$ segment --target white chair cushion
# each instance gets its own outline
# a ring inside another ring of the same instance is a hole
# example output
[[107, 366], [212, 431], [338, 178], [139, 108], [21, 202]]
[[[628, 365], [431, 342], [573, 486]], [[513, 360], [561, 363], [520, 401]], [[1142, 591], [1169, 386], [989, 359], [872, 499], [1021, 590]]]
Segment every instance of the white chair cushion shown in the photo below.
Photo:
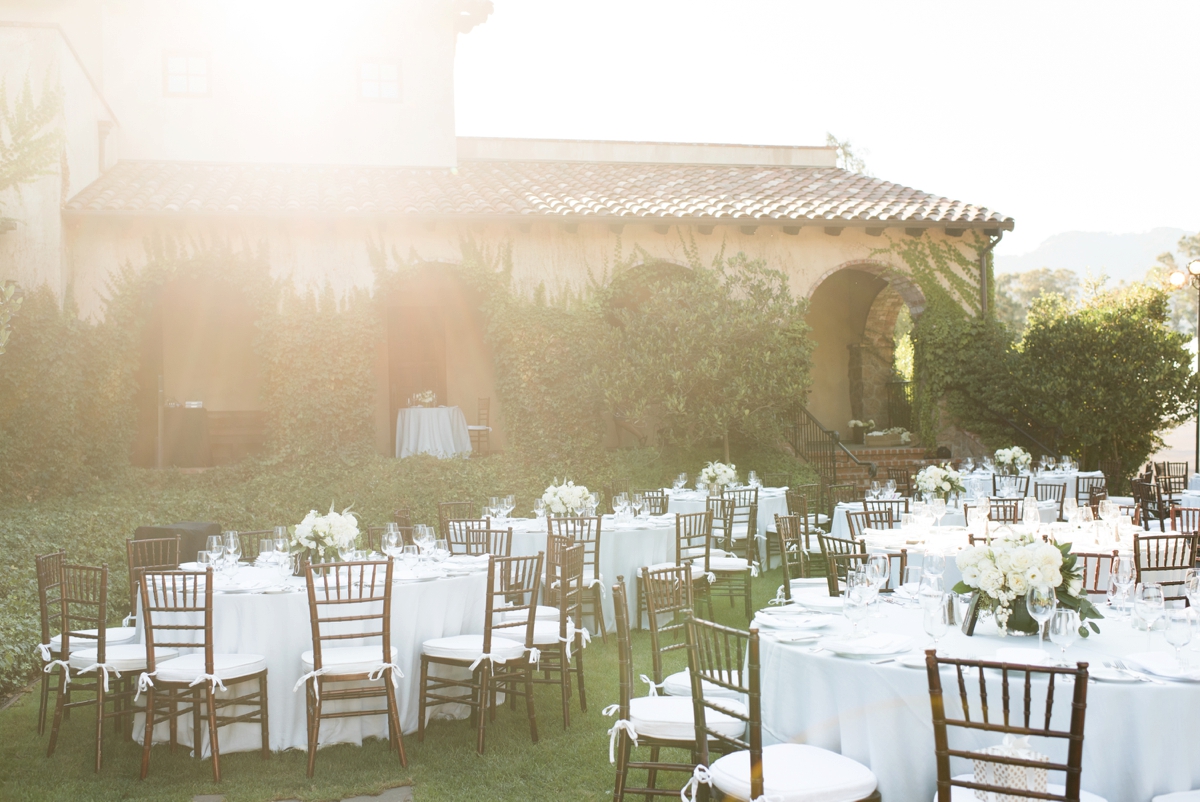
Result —
[[[106, 663], [120, 672], [144, 670], [147, 666], [146, 649], [144, 644], [135, 643], [106, 646]], [[97, 662], [97, 648], [72, 650], [68, 662], [73, 669], [85, 668]], [[170, 660], [178, 654], [177, 650], [156, 646], [155, 655], [157, 661]]]
[[733, 540], [744, 540], [747, 536], [748, 526], [748, 522], [736, 522], [732, 525], [731, 532], [731, 536]]
[[533, 643], [537, 646], [542, 646], [553, 645], [559, 643], [560, 629], [560, 625], [558, 621], [535, 621]]
[[[702, 558], [699, 563], [693, 563], [689, 564], [693, 580], [697, 580], [705, 575]], [[650, 571], [668, 568], [673, 568], [678, 566], [674, 563], [659, 563], [647, 567]]]
[[[239, 678], [259, 673], [267, 668], [264, 656], [255, 654], [219, 653], [213, 655], [213, 673], [226, 683]], [[182, 682], [189, 683], [205, 672], [205, 659], [202, 651], [157, 664], [156, 680], [177, 683]]]
[[[481, 656], [483, 648], [483, 635], [460, 635], [428, 640], [422, 643], [422, 653], [426, 656], [470, 662]], [[492, 635], [491, 652], [493, 657], [506, 660], [513, 660], [521, 657], [525, 651], [524, 645], [516, 641]]]
[[[871, 795], [877, 787], [877, 779], [870, 769], [851, 759], [834, 752], [807, 745], [789, 743], [770, 746], [763, 749], [764, 797], [775, 802], [855, 802]], [[748, 751], [740, 751], [723, 756], [711, 764], [709, 771], [714, 786], [724, 793], [738, 800], [750, 800], [750, 755]]]
[[[354, 674], [374, 671], [380, 664], [383, 649], [378, 645], [371, 646], [341, 647], [327, 647], [322, 649], [323, 667], [330, 673]], [[305, 674], [314, 669], [314, 654], [312, 650], [307, 650], [300, 655]], [[393, 646], [390, 649], [390, 662], [395, 663], [398, 654], [397, 647]]]
[[[538, 621], [549, 621], [558, 622], [559, 618], [559, 609], [556, 607], [541, 605], [537, 605], [535, 609], [535, 619]], [[527, 610], [521, 610], [510, 613], [500, 612], [500, 622], [509, 623], [515, 621], [522, 621], [526, 620]]]
[[[106, 646], [128, 643], [135, 640], [139, 634], [136, 627], [111, 627], [106, 629]], [[87, 638], [75, 638], [72, 643], [76, 647], [91, 648], [95, 641]], [[50, 641], [51, 652], [59, 652], [61, 648], [61, 634], [52, 637]], [[97, 635], [99, 630], [93, 629], [79, 631], [75, 634], [84, 634]]]
[[[978, 802], [974, 790], [960, 787], [951, 787], [951, 802]], [[1107, 802], [1103, 797], [1081, 790], [1080, 795], [1080, 802]], [[1054, 783], [1047, 783], [1047, 793], [1061, 795], [1065, 793], [1065, 787]], [[963, 781], [973, 781], [973, 775], [957, 775], [953, 779]], [[1179, 802], [1173, 798], [1178, 795], [1173, 794], [1168, 797], [1155, 797], [1154, 802], [1169, 798], [1171, 802]], [[1191, 799], [1200, 799], [1200, 797], [1191, 797]], [[1186, 795], [1183, 799], [1190, 799]], [[936, 802], [936, 793], [933, 801]]]
[[[640, 697], [630, 700], [630, 720], [639, 737], [643, 736], [669, 740], [694, 741], [696, 736], [692, 702], [690, 698], [674, 696]], [[737, 718], [709, 709], [705, 712], [705, 720], [709, 728], [729, 737], [739, 737], [745, 732], [745, 722]], [[722, 703], [732, 711], [745, 715], [745, 707], [739, 702], [725, 699]]]
[[583, 586], [589, 588], [599, 585], [601, 580], [595, 577], [593, 568], [589, 566], [585, 566], [583, 572]]
[[1200, 790], [1189, 791], [1170, 793], [1156, 796], [1152, 798], [1151, 802], [1200, 802]]
[[745, 572], [751, 567], [746, 559], [734, 557], [723, 557], [721, 558], [710, 558], [709, 563], [710, 569], [714, 572]]
[[[691, 697], [691, 688], [689, 672], [685, 670], [668, 676], [663, 680], [662, 689], [664, 693], [670, 696]], [[737, 692], [711, 683], [703, 679], [702, 686], [704, 696], [709, 699], [723, 698], [741, 701], [741, 694]]]
[[829, 523], [829, 518], [827, 515], [819, 513], [810, 513], [808, 516], [808, 523], [819, 525], [824, 525]]

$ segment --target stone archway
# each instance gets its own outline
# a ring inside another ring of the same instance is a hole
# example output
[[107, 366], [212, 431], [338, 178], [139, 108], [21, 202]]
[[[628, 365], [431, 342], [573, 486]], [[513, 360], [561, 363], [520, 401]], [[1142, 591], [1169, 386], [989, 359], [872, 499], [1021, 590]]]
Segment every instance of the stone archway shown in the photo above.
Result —
[[837, 430], [850, 438], [849, 419], [874, 420], [878, 428], [889, 427], [889, 384], [893, 380], [894, 332], [899, 314], [905, 306], [915, 318], [924, 309], [925, 299], [919, 288], [906, 276], [879, 262], [860, 261], [841, 264], [823, 275], [810, 294], [809, 321], [815, 346], [813, 356], [813, 388], [809, 398], [809, 409], [826, 427]]

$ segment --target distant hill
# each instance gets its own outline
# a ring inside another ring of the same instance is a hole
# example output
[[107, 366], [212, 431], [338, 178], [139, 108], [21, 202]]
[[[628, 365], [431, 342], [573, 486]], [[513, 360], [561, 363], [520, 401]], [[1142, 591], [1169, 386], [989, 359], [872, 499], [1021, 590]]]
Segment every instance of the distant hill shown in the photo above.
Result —
[[1000, 273], [1024, 272], [1044, 267], [1055, 269], [1064, 268], [1074, 270], [1082, 279], [1089, 270], [1095, 275], [1105, 273], [1114, 281], [1130, 281], [1143, 279], [1148, 268], [1154, 265], [1157, 256], [1165, 251], [1174, 251], [1178, 240], [1189, 232], [1182, 229], [1162, 227], [1144, 233], [1128, 234], [1115, 234], [1092, 232], [1067, 232], [1049, 237], [1034, 250], [1020, 255], [996, 255], [996, 270]]

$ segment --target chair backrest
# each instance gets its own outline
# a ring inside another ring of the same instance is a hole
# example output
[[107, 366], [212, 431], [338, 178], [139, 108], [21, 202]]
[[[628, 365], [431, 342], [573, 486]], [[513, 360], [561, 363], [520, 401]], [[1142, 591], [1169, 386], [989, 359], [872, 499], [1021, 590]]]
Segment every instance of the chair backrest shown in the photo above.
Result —
[[[660, 684], [663, 679], [662, 654], [686, 648], [686, 617], [691, 614], [693, 604], [691, 570], [686, 565], [651, 570], [648, 566], [641, 569], [643, 587], [645, 592], [652, 652], [654, 681]], [[660, 623], [660, 616], [671, 616], [669, 623]]]
[[990, 498], [989, 520], [999, 523], [1014, 525], [1022, 521], [1023, 499], [1023, 498]]
[[1028, 494], [1030, 479], [1029, 475], [1019, 475], [1014, 477], [1010, 476], [1006, 477], [996, 474], [992, 474], [992, 492], [995, 496], [999, 493], [999, 485], [1001, 480], [1005, 478], [1015, 480], [1014, 484], [1019, 495], [1023, 498]]
[[176, 537], [138, 540], [127, 539], [127, 552], [129, 591], [129, 610], [131, 614], [137, 609], [138, 587], [142, 573], [147, 570], [174, 570], [180, 566], [180, 536]]
[[618, 576], [616, 584], [612, 586], [618, 654], [618, 664], [620, 720], [629, 721], [630, 702], [633, 692], [633, 663], [626, 588], [623, 576]]
[[1105, 476], [1096, 477], [1080, 476], [1077, 477], [1076, 492], [1076, 497], [1077, 503], [1081, 505], [1088, 502], [1093, 488], [1106, 489], [1107, 485]]
[[[926, 650], [926, 662], [931, 701], [937, 771], [937, 802], [950, 802], [956, 795], [951, 789], [961, 788], [963, 797], [973, 796], [968, 789], [993, 793], [1004, 799], [1023, 798], [1075, 802], [1079, 801], [1088, 674], [1087, 663], [1078, 663], [1076, 667], [1030, 666], [987, 661], [936, 657], [934, 650]], [[1031, 795], [1018, 789], [974, 782], [974, 778], [954, 780], [951, 770], [951, 758], [1004, 765], [1029, 766], [1065, 773], [1065, 793]], [[1066, 740], [1067, 762], [1040, 762], [950, 748], [950, 730], [963, 730], [968, 739], [986, 733], [999, 739], [1003, 734]], [[1064, 732], [1051, 724], [1055, 691], [1071, 692], [1070, 728]], [[948, 716], [942, 685], [942, 668], [955, 670], [961, 716]], [[988, 682], [998, 680], [1002, 685], [999, 701], [988, 691]], [[1047, 688], [1043, 698], [1041, 691], [1043, 679]]]
[[709, 569], [710, 550], [713, 530], [713, 518], [711, 510], [697, 513], [676, 514], [676, 565], [688, 565], [697, 560], [701, 560], [706, 574]]
[[162, 647], [203, 650], [205, 661], [205, 673], [213, 674], [213, 609], [212, 605], [214, 574], [211, 566], [203, 573], [179, 571], [145, 570], [140, 584], [142, 604], [142, 623], [147, 651], [147, 673], [156, 671], [155, 648]]
[[66, 561], [66, 552], [62, 550], [48, 554], [38, 555], [35, 559], [38, 587], [41, 630], [41, 644], [49, 644], [52, 637], [60, 631], [62, 620], [62, 597], [63, 567]]
[[[809, 510], [812, 514], [822, 513], [829, 514], [829, 509], [825, 503], [825, 498], [822, 491], [822, 485], [818, 482], [790, 487], [788, 492], [801, 495], [806, 499]], [[796, 514], [796, 513], [789, 508], [789, 514]]]
[[575, 542], [571, 538], [550, 534], [547, 539], [544, 563], [544, 579], [543, 596], [547, 605], [557, 606], [558, 591], [562, 586], [563, 560], [563, 552]]
[[473, 518], [447, 519], [443, 521], [440, 537], [447, 540], [448, 544], [455, 541], [464, 542], [467, 530], [474, 529], [490, 529], [491, 517]]
[[381, 647], [380, 663], [391, 663], [391, 615], [393, 560], [310, 565], [306, 565], [305, 571], [315, 671], [323, 667], [322, 648], [327, 645], [334, 647], [347, 640], [379, 640]]
[[1200, 531], [1200, 508], [1194, 507], [1172, 507], [1170, 511], [1172, 531], [1184, 534], [1195, 534]]
[[1185, 571], [1196, 567], [1198, 535], [1192, 534], [1134, 535], [1133, 548], [1137, 583], [1156, 582], [1162, 586], [1164, 599], [1169, 600], [1187, 599], [1183, 588]]
[[1187, 490], [1188, 480], [1188, 469], [1189, 463], [1185, 461], [1183, 462], [1166, 462], [1166, 476], [1168, 477], [1172, 493], [1181, 493]]
[[[497, 631], [498, 636], [521, 642], [527, 647], [532, 647], [535, 621], [535, 612], [540, 586], [544, 557], [544, 552], [539, 552], [534, 556], [498, 557], [490, 554], [488, 572], [488, 593], [486, 600], [483, 653], [490, 655], [493, 635]], [[524, 611], [528, 614], [523, 619], [511, 613]]]
[[896, 483], [896, 489], [904, 495], [911, 496], [912, 490], [912, 473], [910, 468], [906, 467], [887, 467], [887, 478]]
[[643, 494], [649, 515], [663, 515], [667, 514], [669, 506], [669, 495], [663, 490], [657, 489], [655, 490], [647, 490]]
[[490, 397], [477, 398], [477, 425], [482, 426], [490, 426]]
[[461, 527], [455, 526], [456, 522], [450, 522], [450, 535], [447, 542], [451, 554], [460, 554], [480, 556], [486, 554], [506, 557], [511, 555], [512, 529], [493, 529], [486, 526], [475, 526]]
[[[1101, 585], [1103, 575], [1106, 580], [1112, 576], [1113, 560], [1118, 556], [1118, 551], [1114, 549], [1110, 552], [1097, 553], [1071, 552], [1076, 558], [1076, 565], [1080, 571], [1085, 593], [1106, 595], [1108, 590], [1107, 585]], [[1108, 569], [1102, 574], [1101, 568]]]
[[1149, 523], [1152, 519], [1159, 521], [1161, 530], [1163, 523], [1169, 516], [1169, 508], [1163, 501], [1161, 490], [1157, 483], [1134, 480], [1132, 484], [1132, 494], [1139, 511], [1142, 525], [1145, 530], [1149, 530]]
[[784, 516], [776, 515], [776, 532], [781, 556], [784, 598], [791, 600], [791, 579], [809, 576], [811, 572], [809, 565], [810, 560], [808, 546], [810, 535], [805, 532], [798, 516]]
[[1057, 501], [1059, 506], [1056, 520], [1060, 521], [1064, 519], [1063, 512], [1065, 499], [1066, 483], [1050, 483], [1034, 482], [1034, 495], [1037, 501]]
[[265, 529], [263, 530], [237, 531], [241, 545], [242, 553], [242, 560], [252, 562], [256, 560], [259, 554], [259, 540], [265, 538], [271, 538], [273, 541], [274, 529]]
[[407, 507], [402, 507], [393, 510], [393, 521], [402, 528], [411, 528], [413, 525], [411, 508]]
[[1099, 506], [1100, 502], [1108, 498], [1107, 488], [1101, 487], [1094, 487], [1089, 491], [1088, 504], [1092, 510], [1094, 518], [1098, 518], [1099, 512]]
[[560, 637], [564, 642], [571, 634], [568, 630], [568, 625], [573, 624], [582, 629], [582, 614], [584, 599], [584, 573], [585, 547], [583, 543], [568, 543], [562, 548], [558, 592], [556, 596], [559, 609], [559, 619]]
[[829, 485], [826, 489], [826, 493], [829, 503], [829, 509], [832, 511], [840, 503], [850, 503], [863, 500], [863, 493], [856, 485], [847, 483], [848, 484], [841, 484]]
[[[867, 560], [866, 546], [860, 541], [849, 539], [838, 538], [820, 533], [819, 538], [820, 547], [826, 566], [828, 587], [830, 596], [840, 596], [839, 580], [845, 581], [849, 564]], [[854, 555], [853, 559], [835, 559], [848, 555]]]
[[892, 514], [892, 520], [895, 524], [900, 521], [900, 515], [910, 511], [909, 502], [909, 498], [901, 498], [897, 499], [865, 499], [863, 503], [866, 511], [883, 510], [889, 510]]
[[584, 545], [584, 561], [585, 569], [591, 569], [593, 578], [599, 578], [599, 559], [601, 544], [601, 527], [602, 519], [598, 517], [548, 517], [548, 533], [570, 538], [574, 541]]
[[[98, 567], [63, 564], [62, 569], [61, 602], [61, 645], [58, 659], [69, 660], [72, 649], [97, 648], [97, 663], [105, 663], [106, 653], [107, 593], [108, 568], [106, 564]], [[96, 630], [95, 634], [83, 632], [87, 630]]]
[[862, 537], [866, 529], [891, 529], [898, 519], [893, 517], [892, 508], [868, 510], [857, 511], [847, 510], [846, 515], [851, 539], [856, 540]]
[[1122, 467], [1119, 459], [1102, 459], [1099, 463], [1099, 468], [1105, 476], [1109, 488], [1115, 493], [1120, 493], [1125, 486], [1127, 476]]
[[[761, 697], [759, 675], [759, 645], [757, 628], [743, 631], [690, 616], [687, 620], [688, 659], [692, 691], [693, 713], [700, 763], [705, 766], [710, 765], [709, 753], [712, 742], [719, 744], [719, 751], [724, 753], [743, 750], [750, 751], [750, 800], [763, 798]], [[747, 711], [745, 715], [722, 706], [722, 699], [706, 697], [702, 689], [706, 683], [747, 697]], [[708, 709], [746, 722], [745, 737], [732, 736], [707, 726]]]
[[713, 514], [713, 536], [719, 540], [724, 551], [735, 553], [739, 533], [745, 533], [742, 545], [743, 554], [738, 555], [752, 561], [757, 533], [757, 488], [750, 489], [730, 491], [720, 498], [709, 497], [707, 500], [708, 508]]
[[446, 522], [452, 520], [468, 520], [473, 518], [473, 510], [478, 509], [471, 502], [461, 501], [451, 501], [438, 503], [439, 538], [447, 539], [447, 529]]

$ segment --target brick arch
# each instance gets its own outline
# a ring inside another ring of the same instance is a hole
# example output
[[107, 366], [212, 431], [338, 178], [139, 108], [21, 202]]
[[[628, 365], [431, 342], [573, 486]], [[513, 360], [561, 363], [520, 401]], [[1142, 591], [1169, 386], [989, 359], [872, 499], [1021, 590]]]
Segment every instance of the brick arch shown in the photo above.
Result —
[[910, 277], [888, 264], [872, 260], [851, 260], [832, 267], [817, 278], [807, 294], [808, 299], [830, 277], [840, 271], [848, 269], [856, 270], [876, 276], [885, 280], [907, 304], [911, 315], [915, 318], [923, 312], [926, 302], [923, 292]]

